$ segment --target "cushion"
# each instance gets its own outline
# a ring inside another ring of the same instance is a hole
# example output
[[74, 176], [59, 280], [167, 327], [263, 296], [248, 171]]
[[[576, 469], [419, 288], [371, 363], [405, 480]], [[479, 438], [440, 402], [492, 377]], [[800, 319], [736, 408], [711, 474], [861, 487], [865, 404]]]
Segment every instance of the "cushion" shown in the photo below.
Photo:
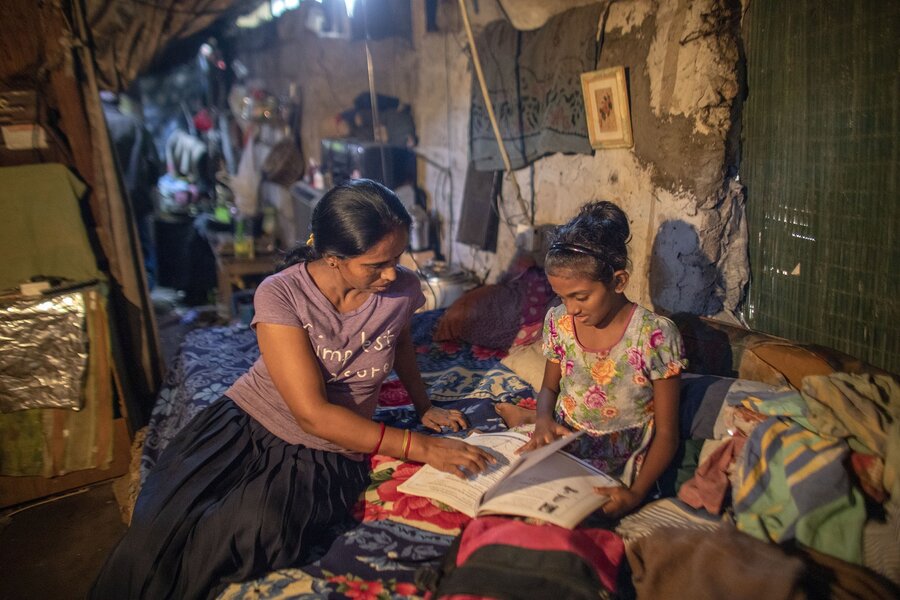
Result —
[[789, 385], [797, 389], [801, 388], [803, 378], [810, 375], [827, 375], [834, 372], [834, 368], [822, 357], [801, 346], [786, 341], [772, 340], [752, 344], [744, 353], [738, 367], [739, 377], [763, 382], [778, 386]]
[[558, 302], [547, 279], [545, 274], [542, 270], [534, 268], [526, 271], [517, 282], [522, 294], [520, 327], [516, 336], [513, 341], [512, 346], [527, 345], [541, 339], [544, 318], [548, 309]]
[[439, 321], [434, 336], [435, 341], [459, 341], [494, 349], [507, 350], [512, 346], [526, 344], [539, 338], [544, 315], [553, 296], [545, 275], [541, 268], [531, 267], [506, 282], [485, 285], [466, 292], [449, 307]]
[[528, 345], [514, 347], [506, 357], [502, 359], [501, 363], [511, 370], [530, 385], [536, 393], [540, 391], [542, 383], [546, 362], [541, 350], [542, 344], [538, 341]]
[[439, 321], [433, 337], [434, 341], [460, 341], [489, 348], [508, 349], [519, 330], [521, 297], [515, 287], [505, 284], [491, 284], [475, 288], [463, 294], [447, 309]]
[[688, 360], [693, 372], [728, 376], [764, 382], [776, 386], [790, 385], [797, 389], [801, 387], [802, 379], [809, 375], [831, 374], [841, 363], [817, 349], [792, 342], [785, 339], [711, 319], [684, 314], [676, 314], [671, 317], [681, 331]]
[[537, 341], [541, 340], [542, 336], [543, 322], [536, 322], [530, 324], [522, 325], [518, 331], [511, 345], [510, 350], [511, 351], [516, 348], [529, 345]]

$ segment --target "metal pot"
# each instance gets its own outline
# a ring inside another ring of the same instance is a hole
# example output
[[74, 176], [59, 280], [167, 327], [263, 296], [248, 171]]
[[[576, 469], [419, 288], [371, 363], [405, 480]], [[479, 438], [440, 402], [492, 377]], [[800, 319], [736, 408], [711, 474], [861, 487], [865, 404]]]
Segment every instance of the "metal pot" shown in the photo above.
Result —
[[478, 282], [471, 273], [463, 269], [452, 267], [441, 261], [433, 261], [420, 268], [420, 274], [422, 291], [426, 298], [426, 303], [421, 310], [429, 310], [448, 307], [468, 290], [477, 286]]

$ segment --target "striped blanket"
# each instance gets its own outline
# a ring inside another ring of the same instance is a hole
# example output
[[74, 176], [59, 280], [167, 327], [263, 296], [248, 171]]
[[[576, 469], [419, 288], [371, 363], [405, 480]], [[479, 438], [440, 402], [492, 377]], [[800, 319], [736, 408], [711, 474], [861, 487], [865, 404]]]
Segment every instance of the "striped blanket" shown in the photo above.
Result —
[[738, 460], [732, 480], [735, 517], [737, 528], [760, 539], [780, 542], [795, 538], [800, 542], [822, 552], [858, 564], [862, 562], [862, 532], [866, 517], [863, 496], [852, 483], [843, 462], [849, 455], [849, 445], [843, 440], [819, 435], [808, 423], [805, 400], [798, 394], [789, 392], [775, 399], [766, 400], [750, 397], [741, 402], [746, 407], [770, 417], [754, 429]]

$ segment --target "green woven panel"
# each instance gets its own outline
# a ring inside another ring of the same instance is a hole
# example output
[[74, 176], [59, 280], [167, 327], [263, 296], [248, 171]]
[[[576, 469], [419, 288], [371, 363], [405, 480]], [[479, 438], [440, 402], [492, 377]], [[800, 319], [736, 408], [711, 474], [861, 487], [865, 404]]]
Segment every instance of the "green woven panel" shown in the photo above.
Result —
[[900, 1], [754, 0], [749, 6], [749, 32], [747, 50], [749, 93], [744, 113], [744, 156], [741, 173], [748, 189], [752, 282], [745, 316], [754, 328], [787, 338], [832, 347], [896, 373], [900, 371], [900, 204], [898, 196], [898, 165], [900, 158], [900, 96], [898, 89]]

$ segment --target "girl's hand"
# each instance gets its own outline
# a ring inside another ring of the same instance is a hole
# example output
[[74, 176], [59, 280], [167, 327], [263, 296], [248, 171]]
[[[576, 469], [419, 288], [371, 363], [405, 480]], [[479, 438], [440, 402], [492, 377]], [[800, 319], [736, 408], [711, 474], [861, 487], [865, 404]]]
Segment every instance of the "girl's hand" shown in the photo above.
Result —
[[468, 424], [462, 412], [455, 410], [448, 410], [432, 406], [420, 418], [421, 423], [426, 427], [437, 432], [441, 431], [443, 427], [448, 427], [454, 432], [468, 427]]
[[598, 495], [608, 496], [610, 500], [601, 507], [601, 511], [607, 516], [617, 518], [629, 513], [639, 506], [644, 497], [629, 488], [618, 486], [611, 487], [595, 487], [594, 490]]
[[533, 434], [530, 440], [516, 451], [517, 454], [527, 452], [539, 448], [548, 444], [565, 435], [570, 433], [569, 429], [551, 419], [544, 419], [538, 418]]
[[480, 473], [497, 460], [492, 455], [477, 446], [463, 442], [457, 439], [441, 437], [417, 436], [416, 441], [425, 440], [420, 452], [411, 452], [414, 456], [419, 455], [418, 459], [437, 469], [463, 478]]

